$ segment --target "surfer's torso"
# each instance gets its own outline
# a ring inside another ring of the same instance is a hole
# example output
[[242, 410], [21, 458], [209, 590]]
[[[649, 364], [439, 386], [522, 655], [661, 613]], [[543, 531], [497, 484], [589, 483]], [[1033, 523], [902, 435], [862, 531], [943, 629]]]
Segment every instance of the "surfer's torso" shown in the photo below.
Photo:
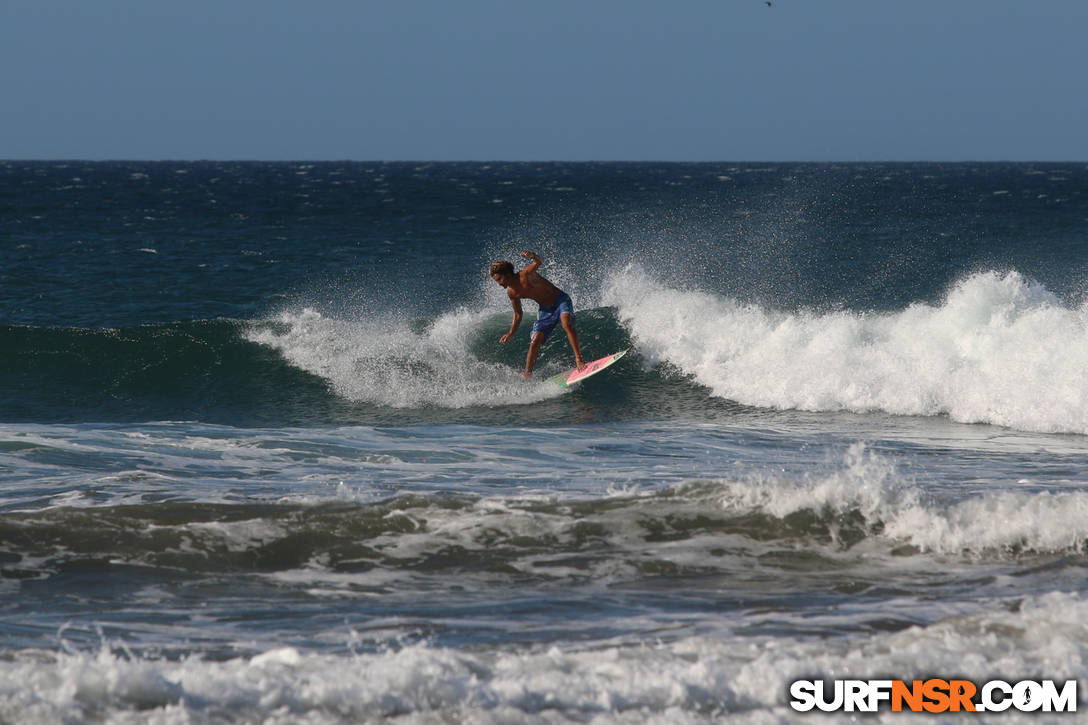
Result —
[[515, 278], [507, 287], [507, 294], [512, 299], [529, 299], [535, 301], [542, 307], [551, 307], [557, 302], [562, 294], [562, 291], [549, 281], [535, 272], [526, 269], [517, 274]]

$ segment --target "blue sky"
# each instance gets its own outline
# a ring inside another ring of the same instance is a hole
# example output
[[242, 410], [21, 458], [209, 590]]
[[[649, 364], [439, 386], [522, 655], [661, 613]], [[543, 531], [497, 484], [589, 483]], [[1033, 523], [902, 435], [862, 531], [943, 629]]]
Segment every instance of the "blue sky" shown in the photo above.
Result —
[[0, 159], [705, 160], [1088, 160], [1088, 2], [1081, 0], [774, 0], [770, 8], [761, 0], [322, 0], [299, 2], [237, 0], [4, 0], [0, 10]]

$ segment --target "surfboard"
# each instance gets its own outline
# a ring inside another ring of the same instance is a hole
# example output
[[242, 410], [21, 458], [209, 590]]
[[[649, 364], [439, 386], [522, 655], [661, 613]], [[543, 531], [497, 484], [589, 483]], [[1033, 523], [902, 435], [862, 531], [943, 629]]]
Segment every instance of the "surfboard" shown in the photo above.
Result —
[[631, 348], [626, 349], [590, 362], [581, 371], [574, 369], [549, 378], [546, 381], [563, 386], [570, 386], [596, 374], [606, 369], [624, 356]]

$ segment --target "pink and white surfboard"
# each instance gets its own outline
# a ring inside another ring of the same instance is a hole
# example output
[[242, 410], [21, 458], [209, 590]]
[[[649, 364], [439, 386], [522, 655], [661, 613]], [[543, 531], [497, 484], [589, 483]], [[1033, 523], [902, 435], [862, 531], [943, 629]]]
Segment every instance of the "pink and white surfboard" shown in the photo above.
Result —
[[555, 383], [562, 386], [569, 386], [581, 381], [607, 368], [624, 356], [631, 349], [628, 348], [617, 353], [600, 358], [589, 363], [580, 371], [576, 369], [548, 378], [548, 382]]

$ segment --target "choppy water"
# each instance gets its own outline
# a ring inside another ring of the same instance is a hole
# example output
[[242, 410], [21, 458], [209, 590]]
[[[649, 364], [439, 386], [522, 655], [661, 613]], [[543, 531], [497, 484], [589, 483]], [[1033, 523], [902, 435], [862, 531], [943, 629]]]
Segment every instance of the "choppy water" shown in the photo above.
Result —
[[[1077, 679], [1085, 690], [1088, 516], [1088, 170], [1083, 165], [371, 164], [0, 164], [0, 722], [440, 722], [792, 722], [787, 685], [799, 677]], [[530, 247], [545, 257], [543, 273], [573, 295], [587, 358], [635, 346], [615, 368], [569, 391], [541, 382], [573, 361], [561, 333], [545, 345], [537, 381], [520, 379], [530, 324], [504, 348], [511, 308], [485, 272], [491, 261]]]

